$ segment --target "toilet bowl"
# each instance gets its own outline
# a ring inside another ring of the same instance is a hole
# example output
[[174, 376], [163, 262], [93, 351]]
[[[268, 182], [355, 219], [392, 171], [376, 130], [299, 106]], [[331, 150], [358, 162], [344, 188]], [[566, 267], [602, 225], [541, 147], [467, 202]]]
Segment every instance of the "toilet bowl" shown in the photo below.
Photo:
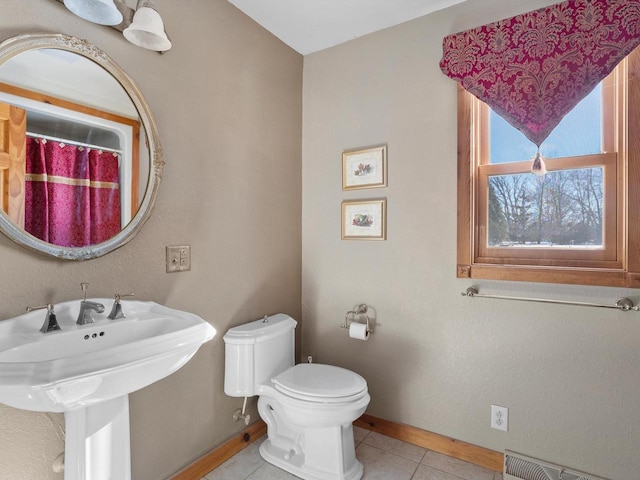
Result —
[[230, 329], [225, 336], [225, 394], [236, 397], [246, 397], [259, 395], [258, 412], [267, 425], [268, 438], [260, 445], [260, 454], [267, 461], [305, 480], [359, 480], [363, 473], [363, 466], [356, 458], [352, 422], [363, 414], [370, 401], [366, 381], [359, 375], [344, 368], [320, 364], [294, 364], [294, 338], [295, 320], [285, 314], [278, 314]]

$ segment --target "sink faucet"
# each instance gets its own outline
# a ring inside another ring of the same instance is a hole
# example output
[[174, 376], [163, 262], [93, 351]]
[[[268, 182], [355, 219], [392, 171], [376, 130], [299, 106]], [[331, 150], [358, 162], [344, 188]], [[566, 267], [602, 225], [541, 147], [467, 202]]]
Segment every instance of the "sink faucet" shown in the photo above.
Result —
[[40, 329], [40, 332], [47, 333], [52, 331], [61, 330], [61, 329], [57, 321], [56, 315], [52, 304], [47, 304], [47, 305], [35, 307], [27, 307], [26, 310], [28, 312], [35, 310], [42, 309], [48, 309], [45, 317], [45, 321], [43, 325]]
[[94, 320], [91, 313], [93, 311], [100, 313], [104, 312], [105, 308], [103, 304], [91, 301], [84, 300], [80, 302], [80, 309], [77, 321], [76, 323], [79, 325], [83, 325], [87, 324], [94, 323]]
[[81, 287], [84, 293], [84, 297], [80, 304], [80, 309], [76, 324], [83, 325], [87, 324], [94, 323], [94, 320], [91, 312], [94, 311], [98, 313], [104, 312], [105, 308], [103, 304], [91, 301], [86, 301], [86, 295], [88, 283], [81, 283]]

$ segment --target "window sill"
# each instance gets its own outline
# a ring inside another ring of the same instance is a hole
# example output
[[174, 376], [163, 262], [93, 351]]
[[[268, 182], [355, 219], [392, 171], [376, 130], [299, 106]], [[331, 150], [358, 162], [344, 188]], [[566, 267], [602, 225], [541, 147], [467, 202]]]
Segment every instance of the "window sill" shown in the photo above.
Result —
[[464, 278], [531, 282], [565, 284], [635, 288], [640, 288], [640, 273], [632, 273], [619, 270], [613, 270], [578, 268], [538, 266], [506, 265], [476, 264], [472, 265], [457, 265], [457, 278]]

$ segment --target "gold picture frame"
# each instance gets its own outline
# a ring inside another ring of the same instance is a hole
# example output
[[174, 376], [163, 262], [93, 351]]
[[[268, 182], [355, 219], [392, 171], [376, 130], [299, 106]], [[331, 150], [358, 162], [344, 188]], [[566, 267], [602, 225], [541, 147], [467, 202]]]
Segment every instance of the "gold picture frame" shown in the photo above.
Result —
[[381, 145], [362, 149], [344, 151], [342, 155], [342, 190], [349, 190], [387, 187], [387, 145]]
[[342, 219], [341, 238], [344, 240], [386, 240], [386, 217], [387, 207], [386, 198], [380, 199], [356, 200], [342, 201]]

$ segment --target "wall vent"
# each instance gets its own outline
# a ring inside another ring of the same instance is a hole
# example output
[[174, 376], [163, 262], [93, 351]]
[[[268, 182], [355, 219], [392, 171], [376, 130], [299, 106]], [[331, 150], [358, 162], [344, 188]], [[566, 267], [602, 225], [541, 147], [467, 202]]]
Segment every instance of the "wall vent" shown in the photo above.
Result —
[[587, 474], [557, 465], [552, 464], [529, 457], [507, 450], [505, 450], [504, 465], [504, 480], [606, 480], [606, 479]]

